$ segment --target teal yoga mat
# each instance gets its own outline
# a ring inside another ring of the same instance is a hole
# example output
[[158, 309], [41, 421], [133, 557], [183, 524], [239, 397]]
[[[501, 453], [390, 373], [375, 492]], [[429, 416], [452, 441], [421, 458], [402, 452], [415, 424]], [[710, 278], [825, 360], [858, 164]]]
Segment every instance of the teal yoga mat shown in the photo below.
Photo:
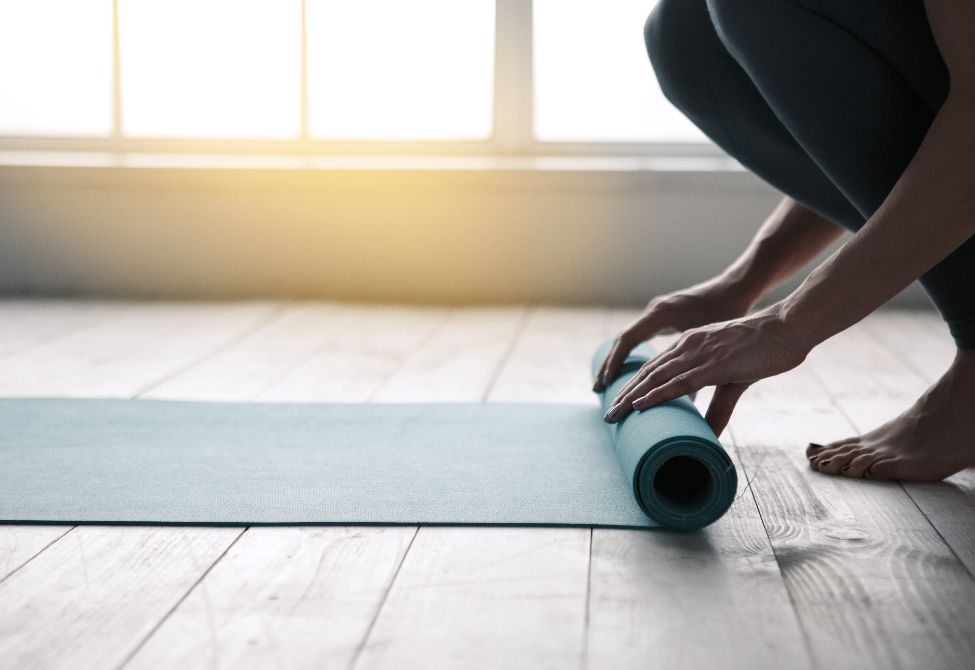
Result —
[[[0, 521], [32, 523], [229, 524], [471, 524], [699, 528], [719, 518], [731, 504], [738, 483], [732, 462], [691, 402], [685, 398], [631, 416], [615, 427], [601, 421], [605, 406], [624, 382], [654, 352], [644, 345], [628, 359], [623, 375], [606, 391], [602, 410], [586, 405], [505, 404], [253, 404], [126, 400], [0, 399]], [[596, 367], [609, 345], [605, 343], [592, 359]]]

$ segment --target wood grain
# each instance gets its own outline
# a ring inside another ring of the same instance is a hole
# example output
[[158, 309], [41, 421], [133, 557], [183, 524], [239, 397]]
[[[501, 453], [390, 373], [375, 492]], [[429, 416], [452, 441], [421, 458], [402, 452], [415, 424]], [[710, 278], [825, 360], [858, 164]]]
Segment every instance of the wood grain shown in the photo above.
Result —
[[416, 530], [408, 527], [265, 527], [250, 529], [194, 589], [125, 667], [130, 668], [348, 668], [377, 611]]
[[275, 307], [267, 303], [189, 304], [152, 304], [118, 305], [118, 316], [100, 324], [0, 360], [0, 396], [53, 396], [130, 398], [138, 395], [181, 369], [214, 353], [235, 339], [248, 333], [273, 314]]
[[0, 655], [6, 668], [103, 668], [119, 666], [134, 643], [150, 633], [170, 608], [174, 607], [240, 533], [242, 529], [214, 528], [87, 526], [74, 529], [0, 584]]
[[[965, 668], [975, 651], [971, 629], [975, 599], [970, 576], [899, 485], [825, 476], [810, 470], [803, 452], [808, 441], [826, 442], [852, 433], [855, 429], [837, 406], [843, 397], [871, 409], [871, 399], [862, 400], [845, 386], [834, 397], [827, 393], [813, 374], [815, 359], [793, 371], [758, 383], [745, 395], [732, 421], [732, 430], [790, 594], [817, 663], [826, 668]], [[862, 382], [867, 386], [879, 384], [876, 378]]]
[[[866, 319], [861, 328], [846, 333], [823, 352], [821, 382], [831, 389], [838, 379], [836, 368], [862, 373], [866, 365], [900, 372], [896, 380], [880, 377], [885, 383], [874, 389], [874, 413], [863, 412], [857, 403], [839, 403], [859, 430], [868, 430], [881, 422], [894, 416], [941, 376], [955, 355], [956, 349], [941, 318], [930, 312], [912, 312], [882, 311]], [[941, 536], [971, 573], [975, 574], [975, 469], [969, 469], [950, 478], [944, 483], [903, 483], [904, 488]]]

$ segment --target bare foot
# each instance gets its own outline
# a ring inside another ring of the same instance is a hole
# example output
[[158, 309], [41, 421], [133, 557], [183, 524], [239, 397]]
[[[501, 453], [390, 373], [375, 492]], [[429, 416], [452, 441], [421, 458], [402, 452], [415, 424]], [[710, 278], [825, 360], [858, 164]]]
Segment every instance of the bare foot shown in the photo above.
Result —
[[975, 397], [975, 350], [960, 350], [948, 371], [909, 409], [891, 421], [864, 435], [834, 442], [824, 446], [811, 443], [806, 452], [812, 469], [827, 474], [883, 480], [922, 481], [939, 481], [968, 467], [975, 466]]

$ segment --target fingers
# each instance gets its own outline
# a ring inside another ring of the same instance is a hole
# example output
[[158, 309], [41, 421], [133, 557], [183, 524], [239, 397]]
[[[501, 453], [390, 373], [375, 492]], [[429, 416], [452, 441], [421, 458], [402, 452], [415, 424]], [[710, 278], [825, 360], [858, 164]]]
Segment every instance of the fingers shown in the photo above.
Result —
[[[623, 398], [610, 409], [605, 418], [609, 423], [615, 423], [622, 420], [634, 410], [642, 410], [650, 407], [694, 392], [708, 385], [709, 371], [703, 366], [686, 371], [682, 371], [666, 377], [648, 377], [643, 383], [636, 386]], [[661, 384], [657, 380], [665, 378], [669, 380]]]
[[664, 320], [657, 308], [650, 308], [640, 319], [625, 330], [618, 336], [596, 375], [593, 388], [594, 392], [601, 392], [617, 377], [623, 364], [636, 345], [652, 337], [665, 328]]
[[705, 418], [707, 422], [711, 427], [716, 436], [720, 436], [730, 419], [738, 401], [749, 385], [740, 382], [717, 386], [708, 408]]
[[607, 356], [604, 360], [596, 376], [593, 388], [594, 392], [600, 392], [604, 390], [618, 374], [622, 365], [634, 346], [629, 344], [625, 339], [625, 334], [616, 338]]
[[[617, 395], [614, 404], [618, 402], [640, 384], [645, 382], [647, 378], [652, 376], [656, 378], [665, 374], [675, 374], [679, 371], [673, 367], [675, 362], [685, 362], [683, 350], [675, 343], [646, 363], [641, 368], [624, 386]], [[686, 369], [692, 367], [688, 365], [683, 368]]]

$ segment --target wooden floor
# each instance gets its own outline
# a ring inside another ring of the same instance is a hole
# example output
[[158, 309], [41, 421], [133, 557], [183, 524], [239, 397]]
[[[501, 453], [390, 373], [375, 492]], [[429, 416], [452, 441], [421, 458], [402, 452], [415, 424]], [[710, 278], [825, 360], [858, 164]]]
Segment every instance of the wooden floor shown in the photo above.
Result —
[[[572, 528], [312, 527], [249, 528], [0, 526], [0, 667], [7, 668], [558, 668], [973, 668], [975, 662], [975, 477], [967, 472], [939, 485], [906, 485], [831, 478], [808, 471], [803, 449], [808, 441], [825, 441], [870, 428], [905, 407], [944, 369], [953, 352], [945, 330], [931, 314], [881, 313], [818, 348], [801, 368], [753, 387], [742, 401], [724, 441], [740, 465], [741, 491], [729, 515], [702, 532], [685, 534]], [[0, 394], [252, 401], [367, 402], [592, 402], [587, 367], [594, 346], [629, 320], [634, 313], [598, 309], [512, 308], [442, 309], [299, 303], [141, 304], [0, 301]]]

